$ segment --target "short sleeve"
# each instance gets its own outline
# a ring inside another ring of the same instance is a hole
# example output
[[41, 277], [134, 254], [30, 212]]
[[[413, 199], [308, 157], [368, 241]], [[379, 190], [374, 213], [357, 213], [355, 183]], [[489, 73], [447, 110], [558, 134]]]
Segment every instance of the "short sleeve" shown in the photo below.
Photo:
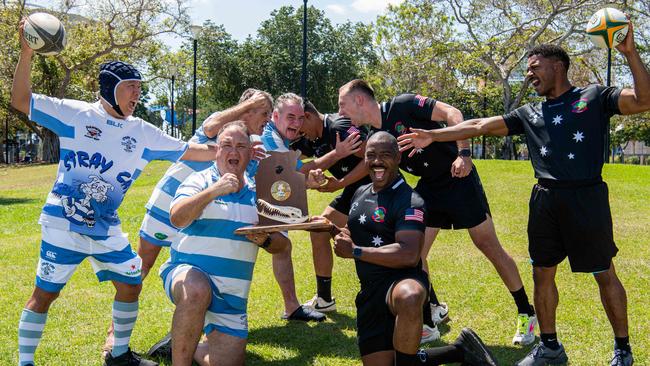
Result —
[[425, 219], [425, 207], [423, 199], [416, 193], [412, 192], [410, 203], [407, 205], [401, 204], [397, 212], [395, 226], [395, 232], [406, 230], [412, 230], [424, 232], [426, 228]]
[[524, 109], [527, 107], [523, 106], [516, 109], [502, 116], [508, 129], [508, 135], [518, 135], [524, 133], [524, 120], [522, 117], [525, 113]]
[[598, 85], [597, 87], [598, 93], [598, 97], [603, 108], [607, 116], [612, 116], [615, 114], [621, 114], [619, 107], [619, 99], [622, 89], [615, 87], [609, 87]]
[[145, 132], [148, 143], [143, 152], [143, 159], [148, 161], [157, 160], [167, 160], [175, 163], [185, 152], [189, 146], [188, 143], [176, 138], [174, 138], [166, 134], [161, 130], [145, 122]]
[[418, 120], [431, 120], [431, 116], [436, 104], [436, 100], [428, 97], [417, 94], [404, 94], [406, 95], [399, 96], [396, 101], [403, 101], [408, 107], [408, 113], [413, 119]]
[[86, 102], [54, 98], [39, 94], [32, 93], [32, 97], [30, 105], [29, 119], [46, 128], [54, 132], [57, 136], [71, 138], [75, 138], [75, 128], [72, 120], [81, 109], [81, 104]]
[[204, 190], [208, 187], [208, 182], [205, 177], [204, 170], [199, 172], [194, 172], [184, 180], [178, 188], [170, 205], [170, 209], [182, 199], [194, 196]]
[[[335, 132], [338, 132], [341, 141], [345, 139], [350, 135], [354, 133], [359, 133], [361, 140], [363, 141], [366, 139], [367, 135], [365, 128], [359, 128], [353, 125], [352, 124], [350, 119], [346, 117], [339, 116], [333, 123]], [[332, 137], [336, 140], [336, 135]]]

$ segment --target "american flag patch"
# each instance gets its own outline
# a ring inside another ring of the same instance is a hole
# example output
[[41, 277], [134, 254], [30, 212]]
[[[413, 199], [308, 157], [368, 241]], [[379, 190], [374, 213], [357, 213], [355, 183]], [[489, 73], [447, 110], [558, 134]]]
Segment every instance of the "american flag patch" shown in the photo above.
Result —
[[354, 133], [360, 133], [360, 130], [355, 126], [351, 126], [347, 131], [348, 134], [350, 135]]
[[405, 215], [405, 220], [409, 221], [413, 221], [424, 222], [424, 213], [422, 210], [411, 208], [410, 208], [406, 210]]
[[426, 103], [427, 97], [420, 95], [419, 94], [415, 96], [415, 101], [419, 108], [420, 107], [424, 107], [425, 103]]

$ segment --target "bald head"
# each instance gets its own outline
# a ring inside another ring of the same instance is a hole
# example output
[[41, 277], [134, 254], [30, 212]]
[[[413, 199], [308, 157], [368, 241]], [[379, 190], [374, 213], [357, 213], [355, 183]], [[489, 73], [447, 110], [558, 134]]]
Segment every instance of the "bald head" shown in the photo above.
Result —
[[367, 143], [367, 147], [376, 144], [385, 144], [389, 146], [391, 150], [395, 155], [399, 154], [399, 148], [397, 140], [394, 136], [387, 132], [383, 131], [379, 131], [371, 135]]
[[389, 185], [398, 177], [399, 171], [399, 165], [401, 158], [399, 151], [397, 140], [390, 134], [383, 131], [374, 133], [369, 139], [366, 146], [364, 163], [368, 171], [373, 184], [373, 189], [377, 192], [383, 189]]

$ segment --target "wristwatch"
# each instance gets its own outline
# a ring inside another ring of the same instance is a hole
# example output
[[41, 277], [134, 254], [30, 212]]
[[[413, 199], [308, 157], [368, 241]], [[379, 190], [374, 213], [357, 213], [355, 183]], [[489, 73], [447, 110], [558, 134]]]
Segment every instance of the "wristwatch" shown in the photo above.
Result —
[[458, 152], [458, 156], [463, 157], [471, 157], [472, 155], [471, 150], [467, 148], [463, 149], [460, 149]]
[[353, 258], [359, 259], [361, 257], [362, 253], [362, 248], [357, 246], [358, 247], [354, 247], [352, 253]]

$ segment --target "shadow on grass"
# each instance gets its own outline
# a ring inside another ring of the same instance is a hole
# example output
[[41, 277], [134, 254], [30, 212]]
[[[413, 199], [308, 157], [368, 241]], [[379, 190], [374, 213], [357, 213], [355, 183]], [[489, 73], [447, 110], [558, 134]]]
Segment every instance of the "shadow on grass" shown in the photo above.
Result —
[[356, 339], [356, 320], [344, 314], [328, 314], [328, 321], [314, 325], [310, 325], [302, 322], [290, 322], [285, 325], [256, 329], [249, 332], [249, 345], [262, 345], [285, 350], [292, 355], [287, 358], [279, 360], [270, 360], [258, 354], [252, 352], [250, 346], [247, 350], [247, 364], [298, 365], [307, 365], [316, 364], [316, 359], [320, 356], [341, 358], [348, 359], [352, 361], [360, 359]]
[[34, 203], [38, 201], [37, 199], [29, 198], [16, 198], [0, 197], [0, 205], [6, 205], [21, 204]]

